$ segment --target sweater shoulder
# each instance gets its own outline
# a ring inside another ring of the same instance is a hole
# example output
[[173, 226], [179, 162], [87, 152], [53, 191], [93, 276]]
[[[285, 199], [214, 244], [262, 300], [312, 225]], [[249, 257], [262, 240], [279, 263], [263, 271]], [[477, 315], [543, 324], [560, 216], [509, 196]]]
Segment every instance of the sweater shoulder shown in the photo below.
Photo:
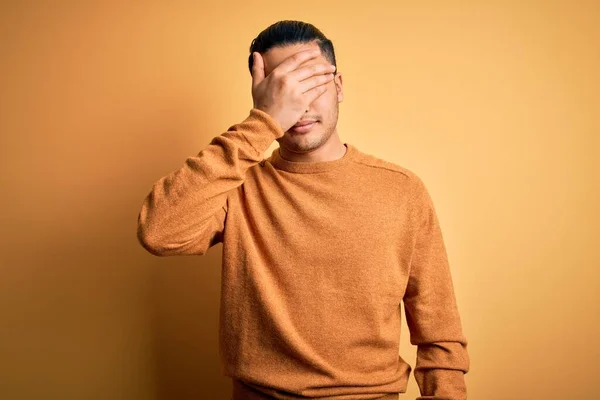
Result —
[[417, 174], [412, 170], [399, 164], [380, 158], [380, 157], [357, 150], [357, 154], [354, 160], [355, 163], [369, 167], [382, 170], [382, 171], [390, 171], [399, 174], [407, 180], [414, 184], [418, 184], [421, 180]]

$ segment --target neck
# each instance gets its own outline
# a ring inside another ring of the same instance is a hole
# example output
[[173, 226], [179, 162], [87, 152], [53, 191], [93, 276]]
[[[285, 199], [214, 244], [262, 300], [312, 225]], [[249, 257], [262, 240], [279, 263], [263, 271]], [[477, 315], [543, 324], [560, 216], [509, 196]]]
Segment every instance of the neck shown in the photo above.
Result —
[[343, 157], [347, 150], [337, 133], [332, 134], [332, 135], [328, 141], [319, 147], [311, 151], [302, 153], [291, 151], [283, 146], [279, 146], [279, 153], [282, 158], [288, 161], [299, 162], [320, 162], [337, 160]]

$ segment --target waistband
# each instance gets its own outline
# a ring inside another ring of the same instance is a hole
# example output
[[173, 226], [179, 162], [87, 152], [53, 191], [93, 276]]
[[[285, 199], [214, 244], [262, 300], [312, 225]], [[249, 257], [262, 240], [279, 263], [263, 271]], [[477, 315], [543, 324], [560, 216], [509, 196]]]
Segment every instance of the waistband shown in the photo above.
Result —
[[[258, 390], [237, 379], [232, 379], [233, 387], [231, 400], [277, 400], [281, 398], [273, 397]], [[382, 396], [384, 397], [371, 397], [367, 396], [359, 400], [400, 400], [399, 399], [399, 393], [391, 393]], [[348, 396], [341, 396], [342, 400], [343, 398], [357, 400], [360, 398]], [[302, 397], [298, 396], [297, 399], [309, 399], [306, 397]], [[294, 397], [287, 397], [291, 399]]]

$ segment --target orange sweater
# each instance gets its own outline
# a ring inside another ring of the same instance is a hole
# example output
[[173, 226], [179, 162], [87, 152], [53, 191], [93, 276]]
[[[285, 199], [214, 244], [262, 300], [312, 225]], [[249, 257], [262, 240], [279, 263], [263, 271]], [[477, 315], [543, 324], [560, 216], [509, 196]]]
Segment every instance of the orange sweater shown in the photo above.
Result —
[[465, 374], [469, 368], [469, 360], [440, 227], [431, 198], [421, 179], [408, 169], [364, 153], [346, 142], [346, 155], [335, 161], [305, 163], [284, 160], [275, 149], [268, 159], [262, 156], [275, 139], [285, 134], [276, 121], [260, 109], [251, 109], [248, 117], [215, 138], [198, 155], [187, 158], [183, 166], [157, 181], [144, 201], [138, 217], [138, 239], [145, 249], [156, 256], [201, 255], [218, 242], [223, 243], [219, 344], [225, 374], [234, 380], [234, 400], [318, 398], [323, 399], [392, 399], [405, 392], [412, 367], [399, 356], [402, 300], [404, 304], [411, 343], [418, 346], [414, 374], [422, 396], [417, 399], [457, 400], [466, 398]]

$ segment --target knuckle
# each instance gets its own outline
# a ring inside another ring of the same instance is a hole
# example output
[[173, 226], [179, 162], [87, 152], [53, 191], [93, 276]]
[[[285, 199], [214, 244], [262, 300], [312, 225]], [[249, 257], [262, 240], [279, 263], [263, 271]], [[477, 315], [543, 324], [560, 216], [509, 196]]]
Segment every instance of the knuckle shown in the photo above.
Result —
[[289, 75], [280, 75], [279, 77], [278, 75], [278, 80], [281, 86], [288, 86], [290, 83], [290, 79]]
[[292, 58], [294, 62], [298, 62], [302, 60], [303, 56], [303, 54], [299, 52], [297, 53], [295, 53], [292, 57]]

